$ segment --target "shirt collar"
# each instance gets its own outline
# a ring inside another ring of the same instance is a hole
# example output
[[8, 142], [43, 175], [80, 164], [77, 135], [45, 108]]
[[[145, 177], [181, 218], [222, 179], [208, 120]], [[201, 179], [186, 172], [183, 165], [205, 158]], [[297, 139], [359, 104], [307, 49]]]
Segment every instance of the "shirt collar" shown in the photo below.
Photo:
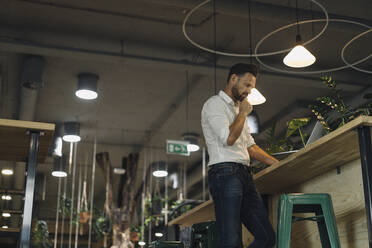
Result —
[[219, 94], [220, 97], [227, 103], [233, 106], [235, 106], [234, 102], [231, 97], [227, 95], [224, 91], [220, 91]]

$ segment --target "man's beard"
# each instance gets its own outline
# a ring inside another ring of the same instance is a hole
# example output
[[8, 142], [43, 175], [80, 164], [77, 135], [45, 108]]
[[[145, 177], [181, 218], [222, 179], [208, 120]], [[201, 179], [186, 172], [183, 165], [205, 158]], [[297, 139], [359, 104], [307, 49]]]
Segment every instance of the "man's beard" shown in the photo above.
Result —
[[245, 96], [240, 94], [239, 93], [238, 89], [234, 86], [232, 89], [232, 93], [234, 100], [242, 102], [240, 101], [243, 101], [245, 98]]

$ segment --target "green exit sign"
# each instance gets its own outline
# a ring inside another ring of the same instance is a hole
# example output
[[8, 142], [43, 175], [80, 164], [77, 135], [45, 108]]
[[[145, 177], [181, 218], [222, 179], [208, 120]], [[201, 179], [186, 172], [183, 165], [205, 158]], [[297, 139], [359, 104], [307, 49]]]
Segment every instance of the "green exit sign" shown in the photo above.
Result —
[[190, 153], [187, 148], [187, 145], [190, 143], [186, 141], [168, 140], [167, 139], [167, 143], [166, 148], [167, 154], [181, 155], [185, 156], [189, 156], [190, 154]]

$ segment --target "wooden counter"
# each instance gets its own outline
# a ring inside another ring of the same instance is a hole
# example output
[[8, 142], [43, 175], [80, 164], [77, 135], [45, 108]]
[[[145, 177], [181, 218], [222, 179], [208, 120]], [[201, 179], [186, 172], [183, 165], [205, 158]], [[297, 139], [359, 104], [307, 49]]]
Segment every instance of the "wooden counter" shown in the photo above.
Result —
[[28, 134], [28, 130], [38, 130], [42, 132], [39, 139], [38, 162], [44, 162], [51, 144], [55, 127], [55, 124], [36, 122], [22, 121], [18, 120], [0, 119], [0, 160], [21, 162], [25, 162], [28, 156], [30, 147], [30, 137]]
[[[259, 192], [263, 194], [275, 194], [284, 191], [289, 188], [307, 181], [344, 164], [358, 159], [360, 155], [359, 151], [358, 134], [355, 129], [359, 126], [372, 126], [372, 116], [361, 116], [359, 117], [316, 141], [305, 148], [290, 156], [276, 164], [265, 169], [254, 175], [254, 179]], [[189, 226], [195, 223], [202, 222], [214, 219], [214, 209], [212, 200], [209, 200], [175, 219], [169, 222], [169, 225], [177, 224], [185, 226]]]

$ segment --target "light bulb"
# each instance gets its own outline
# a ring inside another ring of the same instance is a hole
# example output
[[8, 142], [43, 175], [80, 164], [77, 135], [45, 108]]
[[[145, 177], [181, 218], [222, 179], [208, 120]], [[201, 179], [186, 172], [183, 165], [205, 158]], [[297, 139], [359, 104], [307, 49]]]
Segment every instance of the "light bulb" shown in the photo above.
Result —
[[156, 237], [163, 237], [163, 233], [157, 232], [155, 234]]
[[57, 177], [66, 177], [67, 175], [67, 173], [63, 171], [52, 171], [52, 176]]
[[75, 93], [76, 96], [82, 99], [88, 100], [92, 100], [97, 98], [98, 95], [97, 92], [91, 90], [81, 89], [82, 90], [77, 90]]
[[6, 217], [11, 217], [11, 214], [7, 212], [3, 212], [2, 215], [2, 216], [8, 218]]
[[73, 142], [71, 143], [75, 142], [79, 142], [81, 140], [80, 136], [76, 135], [64, 135], [63, 138], [64, 141], [69, 142]]
[[167, 173], [169, 172], [161, 170], [157, 170], [153, 172], [153, 176], [158, 177], [165, 177], [169, 174]]
[[140, 246], [145, 246], [147, 244], [143, 241], [139, 241], [138, 244]]
[[194, 144], [188, 144], [187, 147], [188, 151], [191, 152], [195, 152], [199, 150], [200, 148], [198, 145]]
[[4, 175], [13, 175], [13, 170], [11, 169], [2, 169], [1, 173]]

